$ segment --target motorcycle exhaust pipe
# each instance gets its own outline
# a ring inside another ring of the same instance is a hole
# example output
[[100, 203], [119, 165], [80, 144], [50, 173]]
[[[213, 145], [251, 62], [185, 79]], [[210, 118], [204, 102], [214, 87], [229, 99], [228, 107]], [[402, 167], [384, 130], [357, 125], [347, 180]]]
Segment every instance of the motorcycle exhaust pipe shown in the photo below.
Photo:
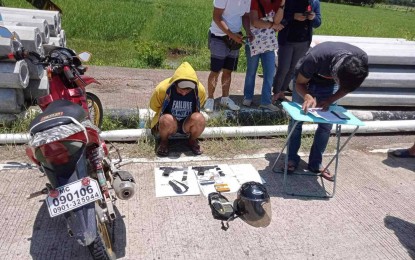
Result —
[[117, 197], [122, 200], [127, 200], [129, 199], [134, 195], [135, 191], [135, 185], [136, 187], [135, 181], [133, 177], [129, 172], [125, 171], [119, 171], [114, 174], [114, 176], [113, 187]]

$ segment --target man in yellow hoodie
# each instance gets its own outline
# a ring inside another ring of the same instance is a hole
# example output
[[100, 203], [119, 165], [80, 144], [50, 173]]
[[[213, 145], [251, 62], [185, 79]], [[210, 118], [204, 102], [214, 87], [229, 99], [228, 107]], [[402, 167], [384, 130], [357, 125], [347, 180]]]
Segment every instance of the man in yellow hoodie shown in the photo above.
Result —
[[188, 145], [194, 154], [199, 155], [203, 152], [199, 144], [197, 139], [203, 132], [206, 124], [204, 116], [200, 113], [200, 109], [204, 104], [206, 100], [206, 94], [204, 86], [199, 81], [195, 71], [188, 62], [184, 62], [178, 67], [173, 76], [164, 80], [157, 85], [150, 100], [150, 108], [156, 113], [152, 120], [151, 124], [152, 134], [158, 133], [160, 137], [160, 143], [157, 149], [157, 155], [162, 156], [168, 156], [169, 151], [168, 142], [168, 138], [172, 135], [178, 132], [189, 136]]

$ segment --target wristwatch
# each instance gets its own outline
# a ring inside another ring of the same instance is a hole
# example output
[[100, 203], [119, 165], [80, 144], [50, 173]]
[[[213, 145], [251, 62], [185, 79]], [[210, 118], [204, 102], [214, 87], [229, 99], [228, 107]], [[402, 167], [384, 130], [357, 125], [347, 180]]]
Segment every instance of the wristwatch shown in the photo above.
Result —
[[285, 5], [282, 5], [278, 8], [283, 9], [285, 8]]

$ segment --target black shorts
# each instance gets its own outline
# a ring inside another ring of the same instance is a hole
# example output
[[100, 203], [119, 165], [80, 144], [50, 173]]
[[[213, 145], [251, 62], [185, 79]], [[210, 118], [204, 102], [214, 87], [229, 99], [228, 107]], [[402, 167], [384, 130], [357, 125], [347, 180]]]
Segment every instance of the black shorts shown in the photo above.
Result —
[[214, 72], [218, 72], [222, 70], [222, 69], [226, 69], [232, 71], [236, 71], [237, 69], [238, 60], [239, 54], [239, 50], [230, 50], [220, 36], [216, 36], [210, 33], [209, 42], [209, 47], [211, 54], [211, 63], [210, 70]]

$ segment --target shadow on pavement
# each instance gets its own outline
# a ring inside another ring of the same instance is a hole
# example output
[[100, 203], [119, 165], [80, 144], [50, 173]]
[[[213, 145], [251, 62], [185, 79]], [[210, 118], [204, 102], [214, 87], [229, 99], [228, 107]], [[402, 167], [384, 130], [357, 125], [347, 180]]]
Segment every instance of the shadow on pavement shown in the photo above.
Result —
[[385, 227], [394, 231], [395, 234], [398, 238], [400, 242], [407, 250], [409, 254], [412, 259], [415, 259], [415, 224], [406, 221], [396, 217], [392, 216], [386, 216], [384, 219]]
[[[332, 192], [333, 186], [331, 182], [325, 181], [319, 181], [323, 178], [316, 176], [293, 174], [287, 174], [286, 186], [287, 192], [285, 194], [283, 183], [284, 175], [282, 170], [284, 165], [284, 153], [280, 158], [274, 169], [279, 172], [273, 172], [272, 168], [279, 153], [269, 153], [265, 155], [265, 159], [269, 162], [268, 166], [263, 170], [258, 172], [267, 183], [266, 186], [270, 196], [281, 197], [287, 199], [310, 200], [328, 200], [328, 198], [318, 197], [326, 195], [326, 191]], [[307, 162], [301, 161], [296, 172], [302, 172], [302, 169], [307, 169]], [[305, 196], [301, 196], [289, 195], [293, 193], [310, 195], [313, 197]]]
[[32, 169], [32, 165], [28, 163], [17, 162], [13, 162], [9, 161], [11, 162], [6, 162], [6, 165], [2, 168], [7, 169]]
[[[30, 254], [34, 260], [53, 259], [92, 259], [89, 252], [88, 248], [79, 245], [77, 241], [69, 236], [67, 231], [66, 222], [62, 215], [52, 218], [50, 217], [45, 203], [43, 201], [33, 225], [33, 231], [31, 239]], [[117, 216], [113, 230], [113, 237], [115, 237], [115, 242], [113, 239], [113, 244], [115, 253], [118, 258], [125, 256], [126, 240], [126, 230], [124, 221], [117, 208], [115, 210]]]
[[404, 168], [415, 172], [415, 158], [398, 158], [394, 156], [393, 156], [391, 152], [388, 152], [387, 154], [387, 158], [382, 161], [384, 164], [390, 167], [395, 168]]
[[[158, 156], [156, 151], [159, 145], [159, 139], [156, 140], [154, 150], [154, 156], [161, 158], [177, 159], [181, 157], [182, 154], [186, 156], [191, 157], [195, 156], [188, 145], [188, 140], [187, 136], [186, 138], [182, 137], [184, 138], [169, 139], [169, 152], [168, 156]], [[202, 150], [203, 148], [203, 144], [201, 144]]]

